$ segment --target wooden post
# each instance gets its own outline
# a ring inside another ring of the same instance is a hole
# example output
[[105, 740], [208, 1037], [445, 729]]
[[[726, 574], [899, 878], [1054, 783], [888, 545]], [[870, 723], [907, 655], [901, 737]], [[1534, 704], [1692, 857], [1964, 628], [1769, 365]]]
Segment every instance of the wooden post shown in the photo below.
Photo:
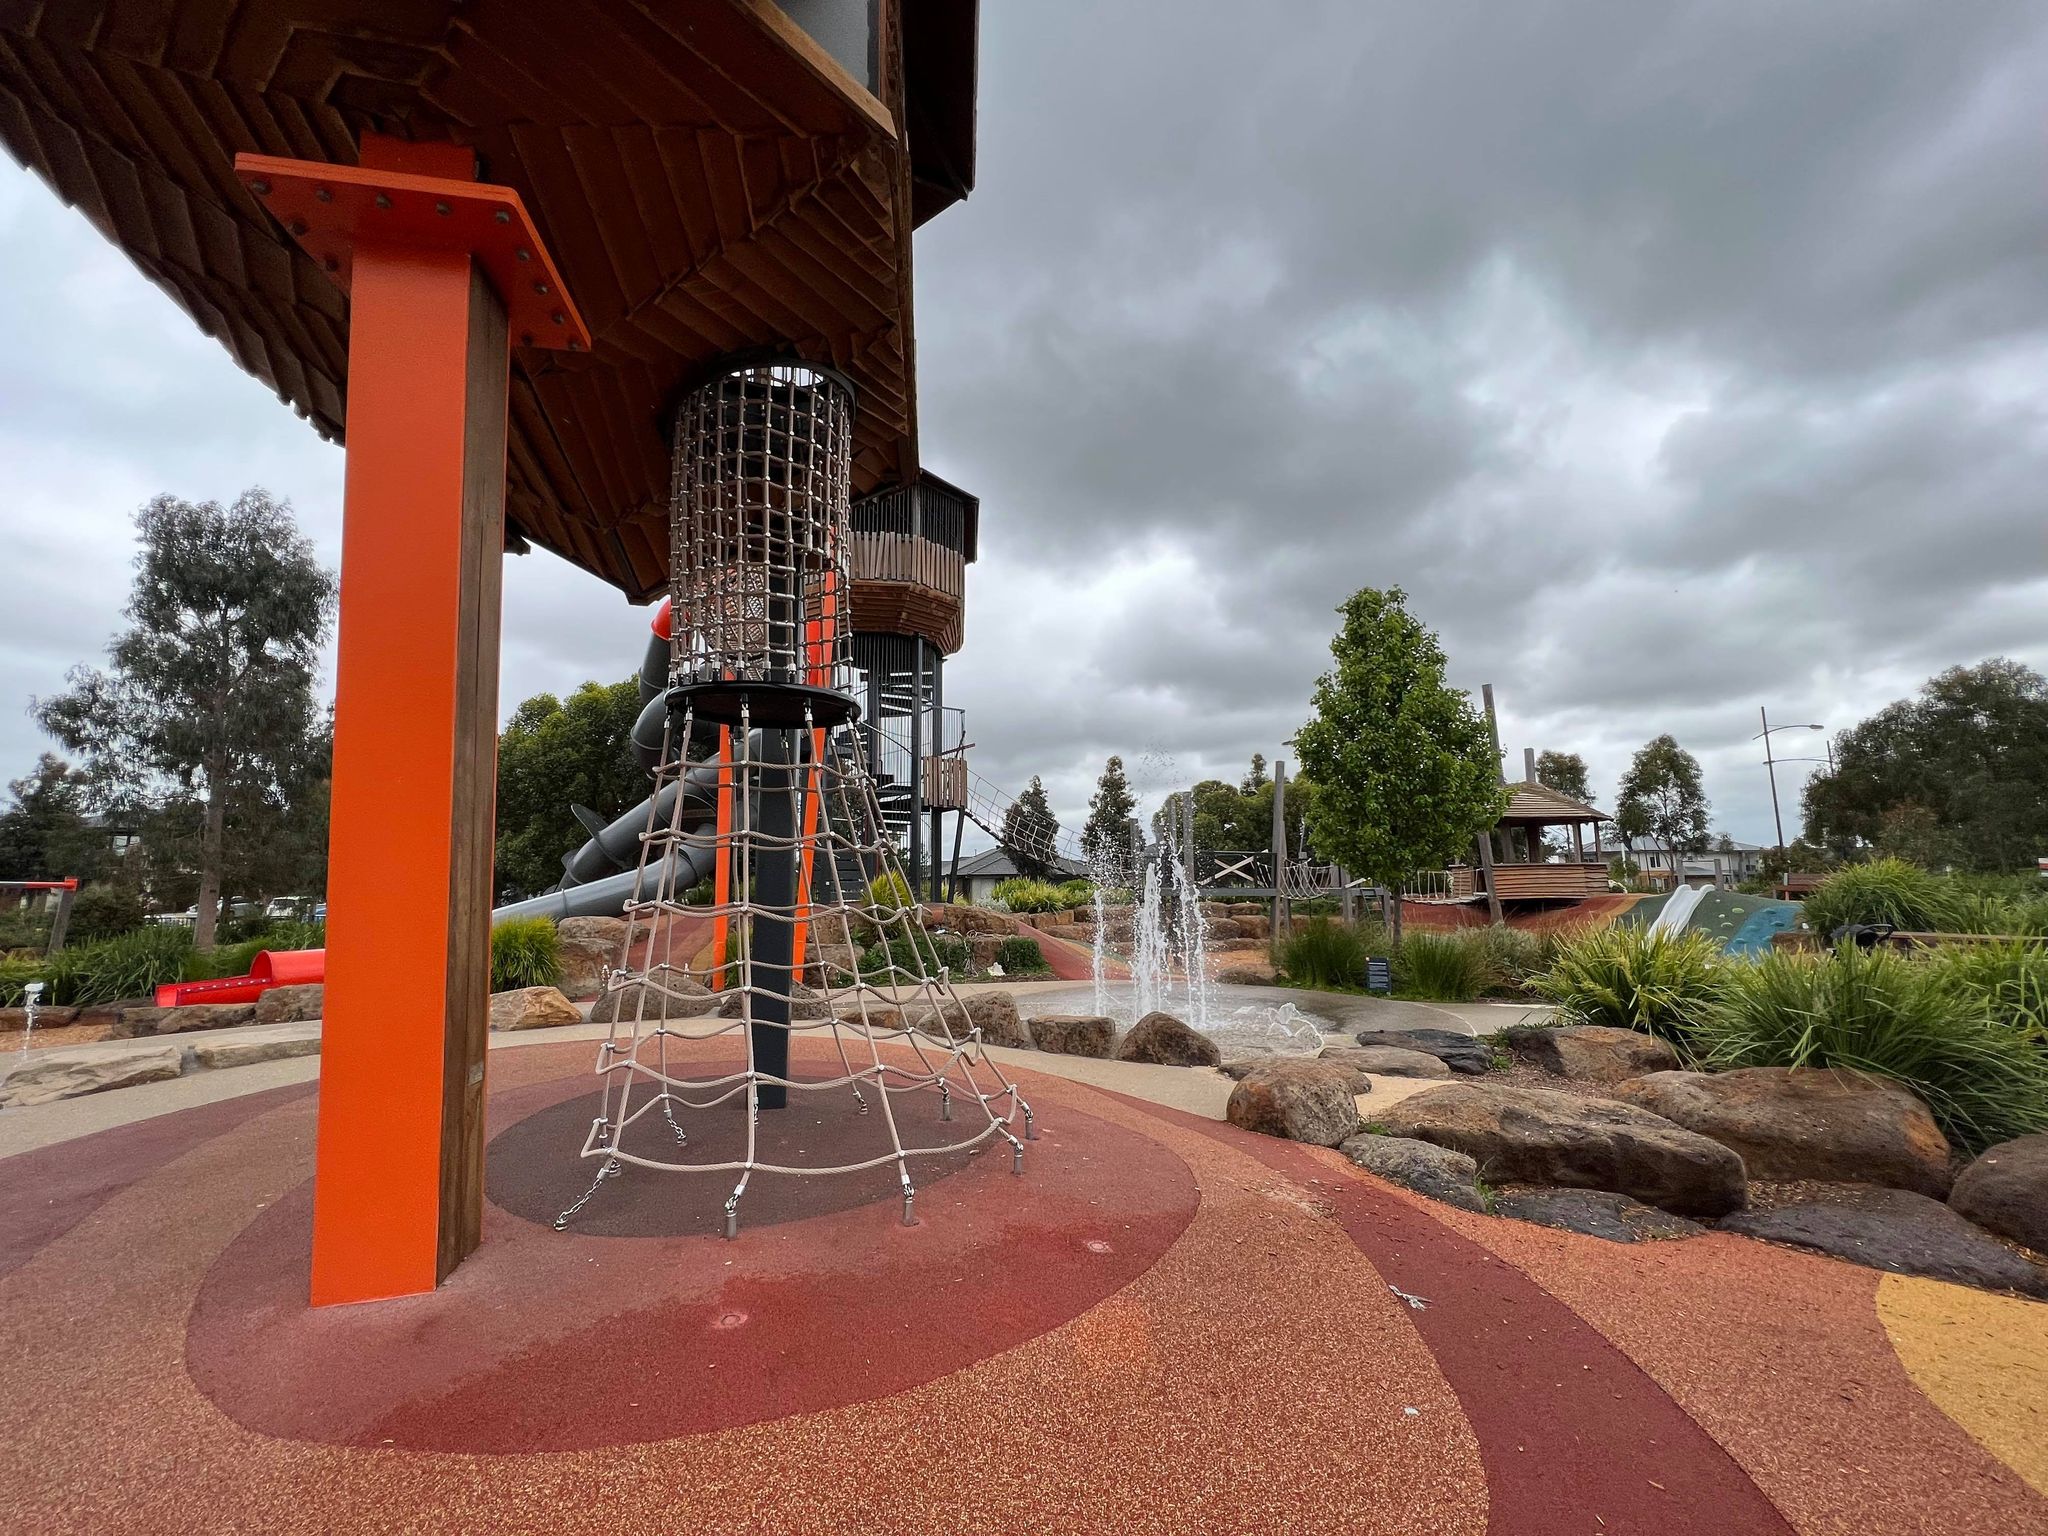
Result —
[[1274, 887], [1271, 924], [1273, 940], [1277, 943], [1286, 935], [1287, 907], [1284, 895], [1284, 872], [1287, 856], [1285, 813], [1286, 770], [1284, 760], [1276, 760], [1273, 773], [1274, 793], [1271, 864]]
[[[1502, 922], [1502, 911], [1496, 886], [1493, 839], [1494, 829], [1488, 827], [1476, 837], [1479, 867], [1484, 881], [1490, 922], [1496, 924]], [[1493, 687], [1491, 683], [1482, 684], [1483, 705], [1499, 781], [1506, 783], [1498, 729]]]
[[409, 143], [365, 133], [356, 167], [238, 155], [236, 173], [350, 297], [346, 464], [330, 847], [326, 997], [313, 1216], [312, 1300], [317, 1306], [430, 1291], [478, 1244], [481, 1230], [500, 601], [511, 345], [588, 347], [588, 336], [515, 192], [476, 183], [473, 152], [448, 143]]
[[56, 908], [45, 953], [54, 954], [63, 949], [66, 941], [69, 923], [77, 891], [77, 880], [68, 878], [58, 889]]

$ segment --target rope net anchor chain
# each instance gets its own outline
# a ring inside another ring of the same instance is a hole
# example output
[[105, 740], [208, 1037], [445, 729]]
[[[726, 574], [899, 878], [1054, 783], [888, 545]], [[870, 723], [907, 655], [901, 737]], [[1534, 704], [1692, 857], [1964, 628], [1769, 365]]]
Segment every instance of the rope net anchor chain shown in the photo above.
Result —
[[[596, 1055], [601, 1104], [577, 1155], [602, 1160], [592, 1187], [555, 1222], [561, 1229], [613, 1179], [663, 1171], [736, 1175], [723, 1202], [723, 1233], [737, 1237], [744, 1198], [755, 1174], [820, 1178], [894, 1166], [906, 1225], [915, 1222], [914, 1162], [1005, 1141], [1020, 1174], [1024, 1145], [1010, 1126], [1030, 1108], [986, 1049], [922, 925], [865, 765], [847, 631], [852, 390], [829, 370], [784, 362], [733, 367], [684, 396], [675, 416], [671, 510], [672, 608], [668, 720], [619, 961], [605, 981], [617, 1015]], [[840, 1094], [851, 1100], [854, 1160], [832, 1163], [792, 1148], [773, 1162], [777, 1118]], [[790, 1064], [792, 1036], [830, 1041], [826, 1076], [798, 1077]], [[865, 949], [889, 961], [862, 974], [809, 958]], [[713, 903], [684, 903], [709, 868]], [[717, 817], [704, 817], [705, 783], [716, 780]]]

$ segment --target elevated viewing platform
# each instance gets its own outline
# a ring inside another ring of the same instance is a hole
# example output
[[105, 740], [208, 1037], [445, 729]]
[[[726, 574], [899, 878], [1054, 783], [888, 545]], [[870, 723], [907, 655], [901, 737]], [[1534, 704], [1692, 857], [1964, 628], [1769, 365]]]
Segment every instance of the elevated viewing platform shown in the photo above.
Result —
[[926, 471], [909, 485], [892, 487], [855, 503], [851, 511], [852, 626], [855, 632], [920, 636], [947, 655], [957, 652], [964, 640], [965, 569], [977, 556], [979, 499]]

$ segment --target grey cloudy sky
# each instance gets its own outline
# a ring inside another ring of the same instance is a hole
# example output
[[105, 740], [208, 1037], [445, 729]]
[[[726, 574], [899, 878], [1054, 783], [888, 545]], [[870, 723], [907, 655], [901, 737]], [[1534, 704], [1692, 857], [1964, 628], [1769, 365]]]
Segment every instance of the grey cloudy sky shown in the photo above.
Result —
[[[1040, 772], [1071, 827], [1108, 752], [1139, 762], [1148, 791], [1286, 753], [1345, 594], [1398, 582], [1444, 641], [1459, 685], [1496, 684], [1512, 765], [1525, 745], [1586, 754], [1603, 804], [1634, 746], [1667, 729], [1702, 758], [1719, 825], [1741, 839], [1771, 840], [1755, 713], [1843, 728], [1945, 666], [2003, 652], [2048, 667], [2048, 9], [2034, 0], [1446, 4], [985, 0], [978, 192], [918, 236], [918, 334], [926, 462], [983, 497], [982, 559], [970, 577], [969, 643], [948, 674], [948, 701], [967, 705], [978, 772], [1011, 789]], [[0, 167], [0, 459], [7, 537], [4, 693], [23, 703], [105, 645], [126, 587], [131, 511], [154, 491], [225, 498], [255, 481], [290, 496], [327, 559], [339, 555], [340, 460], [29, 177]], [[503, 708], [535, 690], [627, 675], [640, 652], [643, 617], [595, 580], [539, 554], [508, 562]], [[41, 743], [17, 704], [0, 698], [0, 774], [24, 771]]]

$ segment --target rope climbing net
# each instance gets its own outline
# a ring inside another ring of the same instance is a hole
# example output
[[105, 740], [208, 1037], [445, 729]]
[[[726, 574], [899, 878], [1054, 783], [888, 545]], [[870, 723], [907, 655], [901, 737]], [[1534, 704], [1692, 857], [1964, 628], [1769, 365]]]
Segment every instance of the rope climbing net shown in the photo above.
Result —
[[[1017, 1173], [1034, 1130], [1031, 1109], [988, 1053], [904, 879], [854, 727], [844, 630], [850, 394], [826, 371], [780, 364], [735, 369], [688, 396], [678, 410], [672, 524], [675, 557], [669, 713], [619, 964], [608, 976], [600, 1015], [612, 1021], [595, 1061], [602, 1092], [579, 1154], [600, 1164], [594, 1183], [556, 1222], [565, 1227], [606, 1183], [631, 1168], [737, 1175], [724, 1204], [724, 1232], [737, 1235], [741, 1203], [755, 1174], [812, 1177], [894, 1167], [906, 1224], [914, 1219], [913, 1163], [1002, 1142]], [[790, 1095], [808, 1101], [842, 1094], [858, 1125], [851, 1160], [798, 1156], [794, 1140], [764, 1135], [764, 1116], [796, 1114]], [[790, 1040], [810, 1035], [832, 1044], [824, 1077], [796, 1076]], [[700, 1135], [718, 1115], [743, 1118], [742, 1136]], [[710, 905], [685, 900], [704, 868], [714, 871]], [[740, 1064], [713, 1048], [721, 1039], [740, 1043]], [[715, 773], [696, 761], [716, 740]], [[704, 818], [704, 795], [716, 795], [716, 818]]]

